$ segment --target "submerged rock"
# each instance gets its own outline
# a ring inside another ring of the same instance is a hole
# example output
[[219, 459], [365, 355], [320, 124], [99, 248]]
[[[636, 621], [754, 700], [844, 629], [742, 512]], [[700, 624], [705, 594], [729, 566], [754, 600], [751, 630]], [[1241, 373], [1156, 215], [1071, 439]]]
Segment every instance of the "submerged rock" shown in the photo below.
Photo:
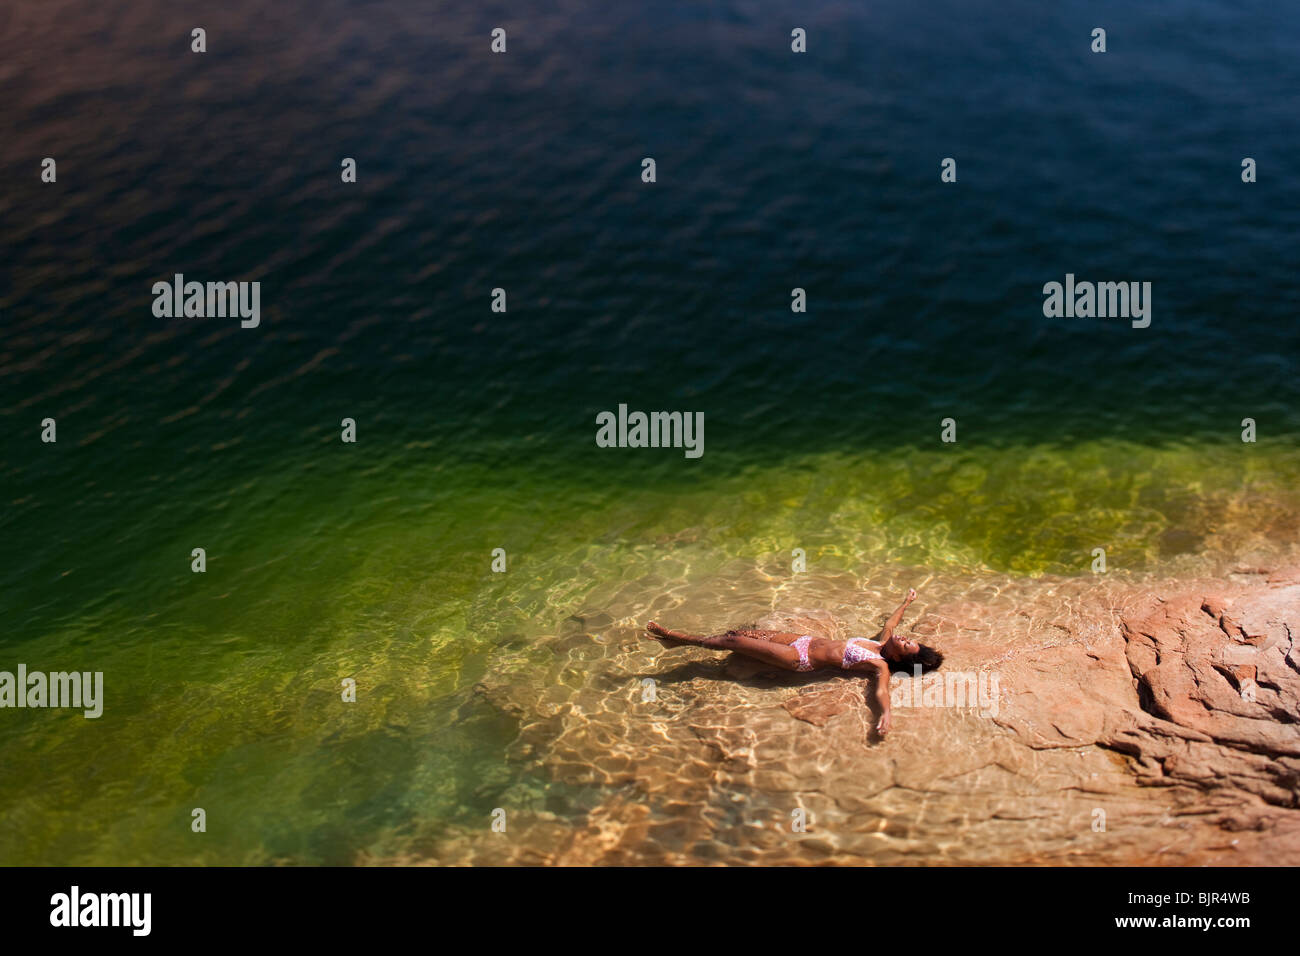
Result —
[[[1300, 570], [1260, 573], [1256, 569], [1222, 580], [1133, 583], [1104, 578], [1040, 579], [987, 578], [938, 581], [924, 590], [911, 636], [944, 649], [943, 694], [910, 696], [911, 706], [895, 706], [894, 729], [886, 741], [875, 740], [867, 680], [834, 672], [794, 674], [700, 648], [663, 649], [639, 636], [645, 609], [631, 596], [529, 646], [503, 648], [479, 688], [480, 698], [519, 724], [509, 759], [520, 769], [518, 785], [494, 797], [511, 816], [510, 836], [458, 829], [443, 835], [428, 862], [631, 863], [1090, 863], [1165, 864], [1300, 863], [1300, 648]], [[854, 609], [861, 587], [846, 584], [827, 601], [835, 610], [772, 612], [757, 626], [837, 637], [875, 633], [874, 617]], [[990, 707], [945, 698], [966, 679], [994, 676], [998, 694]], [[687, 630], [711, 626], [675, 610]], [[872, 604], [889, 607], [884, 592]]]

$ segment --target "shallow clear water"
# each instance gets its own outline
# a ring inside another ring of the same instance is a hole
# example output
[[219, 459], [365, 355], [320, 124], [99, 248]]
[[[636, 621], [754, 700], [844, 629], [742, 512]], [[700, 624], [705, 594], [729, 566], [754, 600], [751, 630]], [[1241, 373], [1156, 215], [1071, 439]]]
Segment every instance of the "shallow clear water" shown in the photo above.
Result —
[[[474, 4], [232, 2], [218, 11], [145, 1], [122, 12], [65, 0], [12, 3], [1, 16], [0, 85], [7, 98], [0, 212], [7, 269], [0, 280], [3, 491], [0, 668], [103, 670], [108, 698], [99, 721], [56, 711], [0, 711], [0, 863], [225, 863], [490, 858], [477, 842], [457, 843], [503, 804], [545, 810], [562, 828], [635, 793], [623, 778], [567, 772], [602, 751], [671, 764], [684, 753], [669, 733], [658, 747], [580, 709], [655, 658], [636, 643], [635, 627], [654, 614], [685, 628], [720, 628], [800, 605], [876, 621], [912, 583], [934, 600], [1015, 592], [1022, 603], [1051, 602], [1053, 582], [1087, 574], [1097, 546], [1117, 576], [1210, 573], [1291, 547], [1300, 520], [1294, 265], [1300, 194], [1292, 92], [1300, 79], [1300, 19], [1267, 4], [996, 4], [910, 5], [656, 4], [639, 11], [563, 2], [542, 16]], [[262, 281], [263, 324], [154, 318], [150, 285], [178, 271], [197, 279]], [[1153, 281], [1152, 325], [1043, 318], [1041, 285], [1064, 277]], [[595, 447], [595, 415], [619, 406], [704, 412], [705, 454]], [[682, 791], [705, 803], [779, 798], [761, 777], [739, 775], [735, 787]], [[699, 859], [726, 859], [732, 831], [719, 822]], [[491, 58], [487, 33], [508, 26], [509, 54]], [[790, 26], [809, 29], [810, 54], [789, 54]], [[655, 831], [658, 847], [702, 838], [672, 827]], [[1090, 55], [1087, 35], [1105, 24], [1112, 52]], [[938, 183], [939, 158], [958, 158], [959, 183]], [[208, 28], [209, 54], [187, 52], [192, 26]], [[58, 157], [59, 184], [39, 183], [39, 159]], [[338, 182], [340, 157], [357, 157], [360, 182]], [[1259, 159], [1260, 182], [1239, 182], [1244, 155]], [[38, 442], [43, 417], [58, 419], [58, 445]], [[808, 289], [808, 314], [789, 312], [792, 287]], [[358, 421], [358, 444], [337, 440], [344, 416]], [[659, 182], [639, 183], [645, 155], [657, 157]], [[957, 444], [939, 442], [940, 419], [957, 419]], [[208, 809], [208, 833], [189, 832], [194, 806]], [[488, 310], [495, 286], [508, 289], [508, 313]], [[189, 572], [193, 547], [207, 548], [208, 572]], [[1257, 419], [1260, 442], [1239, 441], [1244, 417]], [[791, 574], [791, 549], [807, 552], [808, 572]], [[507, 550], [508, 572], [491, 573], [492, 549]], [[357, 703], [339, 701], [346, 677], [358, 681]]]

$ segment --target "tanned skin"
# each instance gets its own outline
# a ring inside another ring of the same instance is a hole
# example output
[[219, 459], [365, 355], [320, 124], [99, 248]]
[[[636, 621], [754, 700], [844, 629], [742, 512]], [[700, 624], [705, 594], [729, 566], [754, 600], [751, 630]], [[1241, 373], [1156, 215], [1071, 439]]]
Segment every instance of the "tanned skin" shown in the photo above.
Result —
[[[802, 634], [755, 629], [737, 630], [714, 636], [690, 635], [667, 629], [652, 621], [645, 626], [650, 637], [666, 647], [689, 645], [736, 652], [786, 670], [796, 671], [800, 655], [791, 645]], [[885, 660], [866, 660], [855, 663], [848, 670], [873, 677], [874, 693], [880, 713], [875, 729], [882, 738], [891, 729], [891, 711], [889, 697], [889, 661], [907, 661], [919, 651], [917, 642], [898, 637], [895, 633], [907, 608], [916, 599], [916, 591], [910, 588], [906, 597], [873, 639], [878, 646], [876, 650]], [[841, 669], [846, 642], [813, 637], [808, 648], [808, 659], [814, 669]]]

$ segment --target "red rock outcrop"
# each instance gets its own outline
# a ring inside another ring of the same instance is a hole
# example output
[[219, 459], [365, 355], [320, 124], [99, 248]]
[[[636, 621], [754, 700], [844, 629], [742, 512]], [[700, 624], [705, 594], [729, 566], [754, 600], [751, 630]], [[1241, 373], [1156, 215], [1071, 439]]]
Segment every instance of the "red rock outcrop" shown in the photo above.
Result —
[[1257, 574], [1253, 582], [1209, 582], [1123, 594], [1115, 638], [1084, 646], [1055, 647], [1008, 665], [1007, 681], [1015, 689], [998, 720], [1034, 747], [1100, 745], [1134, 757], [1137, 781], [1145, 785], [1192, 788], [1205, 794], [1204, 816], [1226, 830], [1279, 828], [1284, 840], [1275, 849], [1295, 860], [1300, 845], [1300, 707], [1300, 572]]

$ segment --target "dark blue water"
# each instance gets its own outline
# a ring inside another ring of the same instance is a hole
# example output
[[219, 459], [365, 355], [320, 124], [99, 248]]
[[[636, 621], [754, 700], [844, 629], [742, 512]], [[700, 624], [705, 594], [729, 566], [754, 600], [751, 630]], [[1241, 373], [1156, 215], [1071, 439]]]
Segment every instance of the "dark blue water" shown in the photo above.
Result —
[[[242, 392], [215, 393], [233, 364], [263, 407], [306, 421], [305, 387], [380, 418], [389, 432], [507, 438], [523, 432], [587, 438], [590, 412], [622, 399], [637, 407], [709, 406], [714, 447], [897, 441], [951, 412], [988, 437], [1231, 430], [1247, 411], [1279, 430], [1292, 428], [1296, 226], [1300, 212], [1294, 94], [1300, 79], [1300, 19], [1271, 3], [1037, 4], [658, 4], [638, 10], [564, 3], [533, 14], [512, 6], [332, 2], [319, 4], [144, 4], [121, 16], [84, 3], [20, 4], [10, 14], [6, 58], [6, 410], [66, 378], [113, 366], [120, 408], [183, 396], [233, 404]], [[148, 310], [150, 283], [178, 271], [199, 278], [261, 278], [268, 319], [260, 335], [212, 325], [161, 326]], [[1153, 282], [1153, 324], [1043, 318], [1041, 286], [1065, 276]], [[57, 188], [36, 179], [43, 155], [60, 159]], [[203, 21], [210, 53], [189, 53], [187, 30]], [[340, 157], [358, 159], [360, 183], [339, 183]], [[508, 27], [508, 53], [489, 53], [492, 26]], [[789, 29], [809, 30], [809, 53], [790, 53]], [[491, 288], [507, 289], [509, 313], [489, 312]], [[790, 289], [807, 289], [808, 314], [790, 313]], [[1259, 161], [1259, 183], [1240, 182], [1242, 157]], [[1090, 30], [1108, 29], [1108, 53], [1090, 53]], [[958, 183], [940, 183], [940, 159], [958, 160]], [[658, 183], [639, 182], [642, 157], [657, 159]], [[275, 382], [312, 362], [309, 381]], [[168, 368], [165, 354], [185, 352], [184, 368]]]

